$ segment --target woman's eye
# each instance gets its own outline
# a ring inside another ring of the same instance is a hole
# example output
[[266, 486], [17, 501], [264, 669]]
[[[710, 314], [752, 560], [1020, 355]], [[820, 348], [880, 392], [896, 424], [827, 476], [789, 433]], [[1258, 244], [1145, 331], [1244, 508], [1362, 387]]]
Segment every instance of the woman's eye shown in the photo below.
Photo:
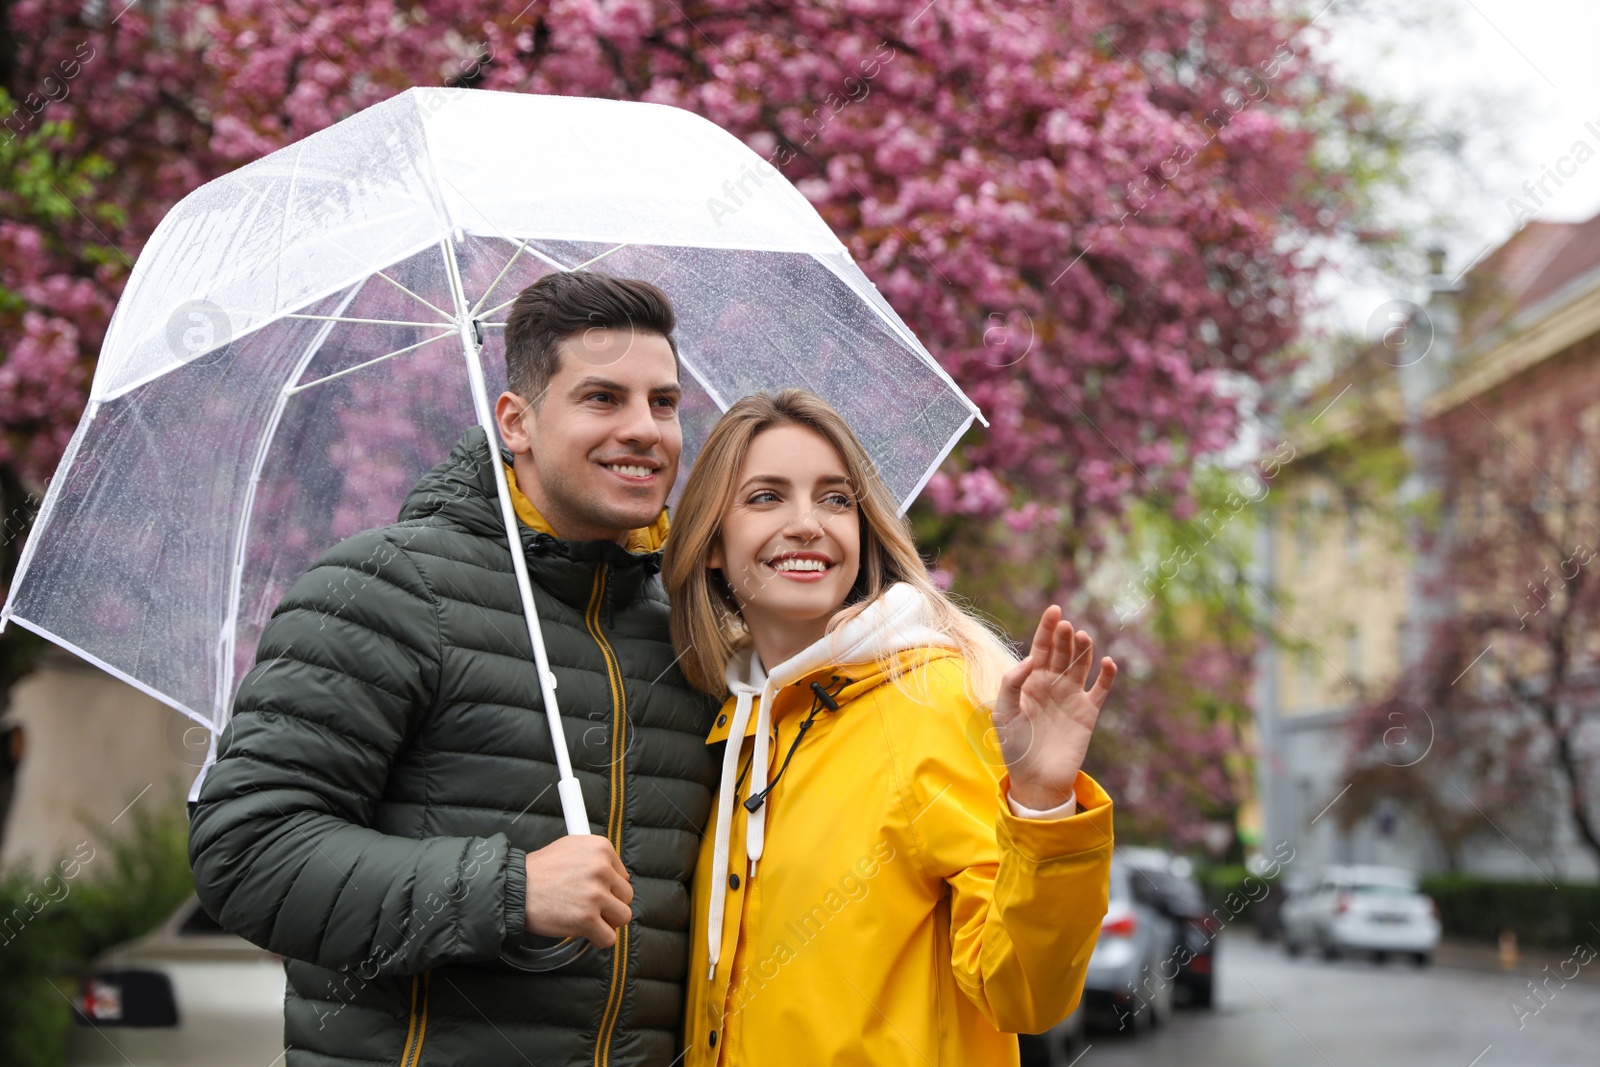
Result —
[[753, 494], [748, 498], [747, 503], [751, 504], [772, 503], [779, 501], [778, 495], [774, 492], [770, 490], [763, 490]]
[[842, 509], [846, 509], [853, 506], [853, 502], [845, 493], [831, 493], [823, 498], [823, 502], [829, 506]]

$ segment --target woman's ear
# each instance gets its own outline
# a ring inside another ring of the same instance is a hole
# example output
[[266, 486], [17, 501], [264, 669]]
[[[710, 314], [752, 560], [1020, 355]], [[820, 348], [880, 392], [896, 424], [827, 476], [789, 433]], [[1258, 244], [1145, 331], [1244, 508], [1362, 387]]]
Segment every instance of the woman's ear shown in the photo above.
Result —
[[720, 536], [716, 536], [708, 547], [705, 565], [708, 570], [722, 570], [725, 566], [725, 557]]

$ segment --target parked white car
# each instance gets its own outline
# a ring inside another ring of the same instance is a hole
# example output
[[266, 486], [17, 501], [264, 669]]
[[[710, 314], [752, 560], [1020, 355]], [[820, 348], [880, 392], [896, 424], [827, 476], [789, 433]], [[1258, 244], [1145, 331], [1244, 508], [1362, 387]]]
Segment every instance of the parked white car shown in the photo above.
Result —
[[1285, 901], [1280, 916], [1285, 947], [1291, 957], [1308, 948], [1317, 948], [1328, 960], [1352, 952], [1369, 953], [1381, 961], [1391, 953], [1406, 955], [1419, 965], [1427, 965], [1439, 941], [1441, 929], [1435, 902], [1419, 890], [1416, 873], [1400, 868], [1373, 866], [1338, 866], [1328, 868], [1315, 885]]
[[155, 932], [108, 952], [80, 986], [66, 1060], [68, 1067], [124, 1067], [128, 1064], [158, 1064], [162, 1067], [267, 1067], [283, 1056], [285, 972], [280, 958], [222, 930], [192, 898]]

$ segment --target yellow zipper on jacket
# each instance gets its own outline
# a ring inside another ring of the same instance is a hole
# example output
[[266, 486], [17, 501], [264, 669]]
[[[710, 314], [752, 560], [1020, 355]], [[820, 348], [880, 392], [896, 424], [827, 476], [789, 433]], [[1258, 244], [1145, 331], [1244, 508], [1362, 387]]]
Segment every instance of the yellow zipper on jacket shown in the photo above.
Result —
[[[427, 1025], [429, 985], [431, 978], [431, 972], [425, 972], [420, 976], [413, 976], [411, 991], [410, 1023], [399, 1067], [415, 1067], [419, 1063]], [[419, 1003], [419, 985], [421, 994]]]
[[[622, 831], [625, 779], [623, 764], [626, 751], [626, 704], [621, 671], [614, 652], [601, 631], [600, 614], [605, 597], [609, 566], [601, 564], [597, 570], [586, 619], [589, 632], [599, 647], [606, 663], [612, 699], [613, 723], [610, 751], [610, 804], [606, 834], [620, 856], [622, 849]], [[629, 927], [626, 923], [618, 932], [618, 939], [614, 948], [612, 975], [605, 1009], [598, 1033], [593, 1067], [609, 1067], [609, 1044], [619, 1016], [625, 982], [629, 940]]]

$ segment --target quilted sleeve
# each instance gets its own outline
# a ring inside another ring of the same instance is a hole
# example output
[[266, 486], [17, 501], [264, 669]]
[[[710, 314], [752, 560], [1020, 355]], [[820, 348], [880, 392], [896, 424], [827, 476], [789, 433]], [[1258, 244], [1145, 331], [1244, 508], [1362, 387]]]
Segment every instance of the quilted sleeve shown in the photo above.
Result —
[[224, 927], [281, 956], [370, 976], [419, 973], [442, 963], [494, 958], [507, 938], [524, 929], [524, 855], [502, 836], [413, 839], [388, 835], [371, 828], [393, 761], [438, 690], [442, 649], [436, 601], [413, 562], [386, 531], [369, 531], [336, 546], [293, 586], [263, 632], [255, 666], [241, 683], [232, 715], [191, 817], [189, 852], [200, 902]]

